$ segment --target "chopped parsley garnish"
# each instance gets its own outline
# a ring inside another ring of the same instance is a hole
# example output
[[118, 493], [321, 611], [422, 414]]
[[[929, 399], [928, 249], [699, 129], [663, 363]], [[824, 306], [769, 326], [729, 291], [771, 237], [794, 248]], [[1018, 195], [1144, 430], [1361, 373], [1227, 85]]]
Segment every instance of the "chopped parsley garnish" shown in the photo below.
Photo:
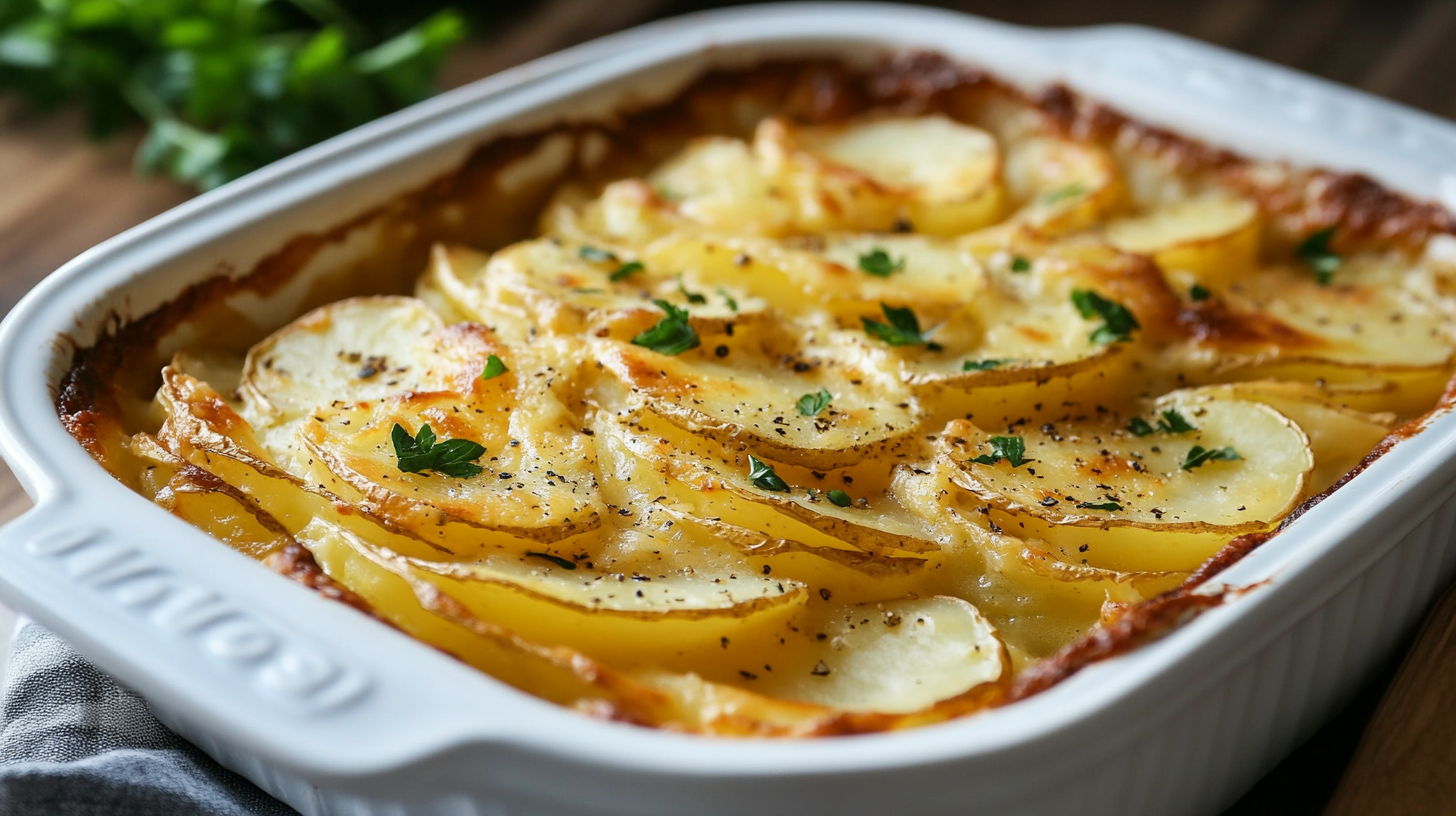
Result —
[[1198, 284], [1193, 284], [1189, 291], [1189, 296], [1192, 301], [1198, 302], [1206, 300], [1212, 295], [1209, 290]]
[[1017, 255], [1012, 258], [1010, 265], [1010, 271], [1014, 273], [1025, 273], [1030, 271], [1032, 267], [1031, 261], [1022, 255]]
[[1336, 228], [1331, 226], [1311, 234], [1299, 244], [1296, 251], [1298, 255], [1315, 274], [1319, 285], [1328, 285], [1343, 262], [1341, 257], [1329, 248]]
[[717, 289], [717, 293], [723, 298], [726, 304], [732, 311], [737, 312], [739, 308], [738, 302], [732, 297], [724, 287], [720, 286]]
[[1167, 433], [1179, 434], [1197, 430], [1185, 417], [1175, 409], [1169, 409], [1162, 412], [1161, 417], [1157, 423], [1158, 429]]
[[1135, 436], [1139, 437], [1148, 435], [1153, 433], [1154, 429], [1147, 421], [1140, 417], [1133, 417], [1127, 424], [1127, 430]]
[[853, 500], [845, 491], [836, 489], [828, 491], [826, 495], [830, 502], [839, 507], [851, 507]]
[[801, 396], [797, 402], [797, 409], [802, 416], [810, 417], [816, 416], [828, 407], [833, 396], [826, 388], [820, 388], [817, 393], [808, 393]]
[[644, 269], [644, 265], [639, 261], [633, 261], [625, 262], [609, 275], [609, 280], [615, 282], [620, 281]]
[[706, 297], [700, 294], [688, 291], [683, 283], [681, 274], [678, 275], [678, 291], [690, 304], [699, 305], [703, 305], [707, 303]]
[[1109, 501], [1107, 502], [1099, 503], [1083, 502], [1076, 505], [1079, 509], [1085, 509], [1100, 510], [1113, 512], [1122, 511], [1121, 505], [1116, 502]]
[[480, 474], [484, 468], [472, 462], [485, 454], [485, 447], [475, 442], [463, 439], [452, 439], [437, 442], [435, 433], [427, 423], [423, 425], [416, 436], [412, 437], [404, 427], [397, 423], [393, 426], [391, 437], [399, 470], [408, 473], [420, 473], [428, 470], [444, 475], [459, 478], [468, 478]]
[[1081, 317], [1088, 319], [1099, 316], [1105, 324], [1093, 331], [1090, 336], [1091, 343], [1101, 345], [1129, 340], [1132, 331], [1141, 328], [1136, 318], [1126, 307], [1119, 303], [1105, 299], [1092, 290], [1073, 290], [1071, 298]]
[[688, 311], [677, 307], [663, 300], [654, 300], [655, 304], [666, 313], [654, 327], [637, 335], [631, 342], [635, 345], [641, 346], [666, 355], [676, 355], [700, 345], [699, 337], [688, 321]]
[[967, 372], [972, 371], [981, 371], [990, 370], [1012, 361], [1005, 359], [986, 359], [977, 361], [963, 361], [962, 370]]
[[873, 247], [869, 253], [858, 255], [858, 265], [860, 269], [869, 274], [879, 277], [888, 277], [894, 272], [902, 270], [905, 265], [905, 259], [893, 260], [883, 248]]
[[525, 556], [544, 559], [566, 570], [575, 570], [577, 566], [574, 562], [565, 558], [549, 553], [534, 551], [527, 551]]
[[490, 353], [480, 379], [487, 380], [497, 377], [505, 373], [509, 370], [498, 356]]
[[749, 454], [750, 471], [749, 476], [754, 486], [764, 490], [776, 492], [787, 492], [790, 488], [775, 472], [773, 468]]
[[1048, 191], [1041, 196], [1041, 203], [1049, 205], [1084, 195], [1087, 191], [1086, 186], [1079, 181], [1065, 186]]
[[971, 461], [981, 464], [993, 465], [1003, 460], [1007, 461], [1014, 469], [1032, 460], [1024, 459], [1025, 448], [1023, 439], [1019, 437], [1011, 437], [993, 436], [987, 440], [993, 452], [989, 455], [983, 455], [972, 458]]
[[579, 250], [579, 257], [584, 260], [595, 263], [612, 262], [618, 261], [618, 257], [612, 252], [595, 247], [589, 246], [582, 246]]
[[867, 318], [862, 318], [862, 324], [867, 334], [882, 340], [891, 346], [925, 345], [930, 351], [939, 351], [942, 347], [929, 341], [930, 332], [922, 332], [917, 318], [911, 309], [892, 307], [882, 302], [881, 307], [889, 325]]
[[1191, 470], [1211, 461], [1235, 461], [1243, 458], [1231, 447], [1226, 446], [1222, 448], [1207, 449], [1195, 445], [1189, 451], [1181, 466], [1182, 470]]

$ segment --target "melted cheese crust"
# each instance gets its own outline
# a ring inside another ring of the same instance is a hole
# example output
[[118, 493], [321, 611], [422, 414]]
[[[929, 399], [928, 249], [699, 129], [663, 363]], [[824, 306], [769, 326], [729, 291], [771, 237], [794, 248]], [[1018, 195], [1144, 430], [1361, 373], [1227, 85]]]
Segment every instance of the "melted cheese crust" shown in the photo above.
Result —
[[[664, 728], [714, 734], [800, 735], [908, 727], [962, 716], [1011, 699], [1018, 677], [1089, 632], [1174, 589], [1239, 535], [1264, 534], [1359, 463], [1398, 421], [1431, 406], [1454, 368], [1452, 271], [1435, 252], [1344, 250], [1338, 233], [1295, 245], [1269, 236], [1265, 208], [1235, 190], [1142, 165], [1027, 118], [990, 130], [947, 117], [880, 114], [815, 127], [765, 118], [750, 137], [695, 139], [648, 173], [586, 190], [564, 186], [542, 215], [538, 237], [490, 251], [439, 244], [411, 296], [345, 300], [307, 314], [253, 347], [240, 365], [180, 356], [166, 369], [156, 405], [162, 425], [129, 438], [129, 453], [147, 464], [140, 489], [231, 546], [265, 560], [306, 547], [324, 573], [380, 618], [512, 684], [578, 710]], [[401, 469], [400, 434], [417, 441], [427, 425], [436, 438], [480, 445], [465, 470]]]

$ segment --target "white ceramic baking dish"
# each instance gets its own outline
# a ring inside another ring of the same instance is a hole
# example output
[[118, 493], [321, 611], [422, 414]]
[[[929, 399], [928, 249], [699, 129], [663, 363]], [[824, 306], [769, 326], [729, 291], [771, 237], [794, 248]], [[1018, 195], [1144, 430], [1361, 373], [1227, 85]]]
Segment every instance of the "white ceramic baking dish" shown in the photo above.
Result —
[[[882, 5], [771, 6], [712, 13], [645, 26], [508, 72], [361, 128], [190, 202], [80, 256], [35, 288], [0, 327], [0, 446], [37, 505], [0, 534], [0, 598], [54, 630], [149, 700], [162, 719], [222, 762], [306, 814], [932, 814], [1206, 814], [1218, 812], [1337, 708], [1409, 629], [1456, 566], [1448, 531], [1456, 517], [1456, 416], [1441, 416], [1221, 578], [1233, 585], [1266, 584], [1146, 648], [1089, 669], [1035, 698], [957, 722], [908, 732], [802, 742], [694, 738], [595, 721], [526, 696], [263, 569], [134, 494], [106, 474], [61, 427], [53, 404], [56, 384], [70, 361], [68, 340], [90, 344], [108, 311], [143, 314], [226, 262], [241, 270], [300, 231], [326, 228], [455, 166], [475, 143], [668, 92], [709, 64], [821, 53], [859, 59], [896, 49], [931, 49], [1029, 87], [1059, 80], [1133, 115], [1251, 155], [1364, 171], [1416, 197], [1456, 199], [1456, 126], [1378, 99], [1178, 37], [1131, 27], [1033, 31], [939, 11]], [[291, 317], [286, 293], [238, 306], [275, 324]]]

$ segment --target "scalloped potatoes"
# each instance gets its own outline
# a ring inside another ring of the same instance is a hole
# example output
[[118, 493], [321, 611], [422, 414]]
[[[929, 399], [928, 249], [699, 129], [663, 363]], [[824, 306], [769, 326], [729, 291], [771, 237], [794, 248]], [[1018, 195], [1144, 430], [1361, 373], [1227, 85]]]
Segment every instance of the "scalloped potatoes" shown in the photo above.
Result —
[[315, 310], [270, 335], [233, 366], [180, 356], [165, 370], [154, 408], [160, 425], [129, 437], [128, 452], [146, 466], [139, 487], [166, 508], [257, 559], [296, 543], [387, 622], [499, 678], [563, 705], [656, 727], [723, 735], [807, 735], [908, 727], [965, 715], [1013, 699], [1017, 676], [1125, 609], [1174, 589], [1237, 536], [1270, 533], [1300, 505], [1349, 473], [1398, 421], [1430, 406], [1453, 368], [1451, 272], [1434, 259], [1385, 249], [1338, 252], [1339, 236], [1311, 229], [1294, 244], [1268, 236], [1272, 217], [1257, 198], [1162, 168], [1158, 193], [1112, 148], [1021, 117], [980, 121], [896, 111], [810, 125], [768, 117], [746, 135], [692, 138], [638, 177], [562, 186], [541, 215], [538, 236], [491, 250], [439, 243], [411, 296], [356, 297]]

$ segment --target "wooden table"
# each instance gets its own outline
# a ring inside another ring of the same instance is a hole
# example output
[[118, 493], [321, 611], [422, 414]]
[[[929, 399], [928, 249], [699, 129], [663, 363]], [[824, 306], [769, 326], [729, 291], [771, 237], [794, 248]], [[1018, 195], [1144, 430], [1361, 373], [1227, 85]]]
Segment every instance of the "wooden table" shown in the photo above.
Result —
[[[1354, 0], [1031, 0], [968, 0], [933, 4], [1017, 23], [1046, 26], [1139, 23], [1171, 30], [1352, 85], [1449, 118], [1456, 118], [1456, 50], [1446, 46], [1456, 35], [1456, 1], [1373, 2]], [[188, 192], [165, 181], [137, 179], [130, 171], [134, 136], [97, 147], [85, 141], [74, 113], [36, 117], [10, 101], [0, 101], [0, 179], [5, 180], [0, 201], [0, 314], [6, 313], [33, 284], [77, 253], [186, 199]], [[584, 40], [653, 19], [728, 4], [690, 0], [546, 0], [461, 51], [446, 70], [446, 85], [457, 85]], [[1395, 669], [1391, 666], [1343, 713], [1251, 790], [1226, 816], [1255, 816], [1266, 813], [1296, 816], [1321, 812]], [[21, 514], [30, 504], [9, 470], [0, 463], [0, 523]]]

